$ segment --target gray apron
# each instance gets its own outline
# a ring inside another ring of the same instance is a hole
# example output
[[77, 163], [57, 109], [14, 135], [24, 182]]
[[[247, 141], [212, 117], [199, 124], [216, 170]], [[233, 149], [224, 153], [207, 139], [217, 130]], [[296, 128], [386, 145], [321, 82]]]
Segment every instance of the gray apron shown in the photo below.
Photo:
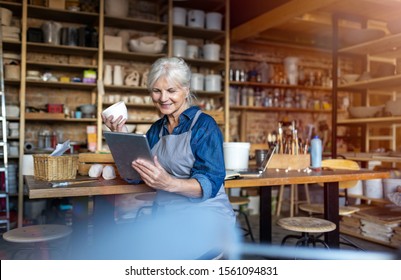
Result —
[[[196, 114], [193, 120], [189, 131], [178, 135], [168, 135], [162, 136], [162, 128], [160, 132], [160, 139], [152, 149], [152, 154], [157, 156], [160, 163], [165, 169], [170, 174], [177, 178], [184, 179], [188, 179], [195, 160], [190, 144], [191, 140], [191, 133], [194, 125], [202, 112], [199, 110]], [[155, 202], [156, 206], [164, 210], [184, 210], [188, 208], [205, 208], [215, 212], [217, 214], [226, 220], [226, 222], [235, 223], [235, 215], [224, 188], [224, 184], [223, 183], [218, 192], [214, 198], [210, 198], [201, 202], [192, 202], [186, 197], [181, 195], [158, 190]]]

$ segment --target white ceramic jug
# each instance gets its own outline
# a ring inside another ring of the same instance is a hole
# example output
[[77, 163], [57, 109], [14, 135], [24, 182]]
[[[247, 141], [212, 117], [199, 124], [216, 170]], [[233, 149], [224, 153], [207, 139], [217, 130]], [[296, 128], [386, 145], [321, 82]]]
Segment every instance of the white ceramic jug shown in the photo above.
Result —
[[115, 65], [114, 67], [113, 74], [113, 84], [117, 86], [119, 86], [123, 85], [123, 67], [119, 65]]

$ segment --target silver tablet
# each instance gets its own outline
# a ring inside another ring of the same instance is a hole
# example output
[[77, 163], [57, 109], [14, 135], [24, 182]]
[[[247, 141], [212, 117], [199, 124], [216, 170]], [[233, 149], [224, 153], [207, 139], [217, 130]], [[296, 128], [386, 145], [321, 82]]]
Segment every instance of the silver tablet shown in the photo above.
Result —
[[125, 179], [136, 180], [140, 180], [141, 178], [134, 168], [132, 166], [132, 161], [141, 158], [153, 162], [153, 159], [149, 145], [145, 134], [122, 133], [120, 132], [104, 132], [104, 136], [110, 150], [119, 173], [121, 177]]

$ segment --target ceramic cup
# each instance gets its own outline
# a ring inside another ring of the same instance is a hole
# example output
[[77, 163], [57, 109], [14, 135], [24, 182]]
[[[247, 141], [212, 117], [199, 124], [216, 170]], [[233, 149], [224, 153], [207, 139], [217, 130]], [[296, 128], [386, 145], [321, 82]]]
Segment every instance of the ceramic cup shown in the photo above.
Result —
[[128, 113], [127, 108], [123, 100], [112, 105], [105, 109], [101, 114], [107, 118], [108, 118], [111, 116], [116, 119], [117, 118], [120, 116], [123, 116], [122, 120], [128, 118]]

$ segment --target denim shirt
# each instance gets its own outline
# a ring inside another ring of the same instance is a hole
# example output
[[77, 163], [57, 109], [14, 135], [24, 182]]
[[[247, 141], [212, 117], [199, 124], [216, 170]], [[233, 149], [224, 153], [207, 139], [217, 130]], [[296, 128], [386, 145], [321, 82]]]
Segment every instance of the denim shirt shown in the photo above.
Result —
[[[203, 193], [201, 200], [215, 197], [224, 182], [225, 174], [225, 170], [223, 150], [223, 137], [219, 127], [213, 118], [206, 114], [201, 114], [192, 129], [191, 141], [190, 145], [195, 158], [195, 162], [188, 177], [197, 180], [201, 185]], [[184, 111], [179, 117], [179, 125], [173, 129], [172, 135], [177, 135], [189, 131], [193, 119], [199, 108], [194, 106]], [[159, 140], [159, 133], [162, 128], [164, 136], [169, 134], [167, 126], [168, 121], [166, 116], [165, 116], [153, 124], [147, 133], [148, 141], [151, 149]]]

